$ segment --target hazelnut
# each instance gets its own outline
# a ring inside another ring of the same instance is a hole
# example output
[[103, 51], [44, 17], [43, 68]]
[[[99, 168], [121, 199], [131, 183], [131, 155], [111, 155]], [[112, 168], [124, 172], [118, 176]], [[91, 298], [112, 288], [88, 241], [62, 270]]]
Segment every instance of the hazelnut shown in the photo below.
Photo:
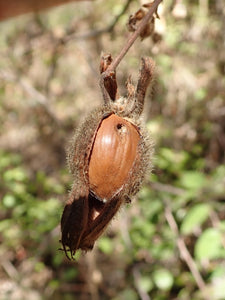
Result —
[[96, 135], [91, 152], [89, 167], [89, 177], [90, 191], [99, 199], [107, 201], [119, 192], [123, 187], [128, 178], [133, 165], [138, 158], [138, 143], [140, 139], [140, 136], [136, 127], [126, 120], [114, 114], [113, 114], [102, 121]]
[[150, 58], [143, 58], [138, 82], [136, 90], [129, 80], [127, 86], [128, 96], [125, 98], [118, 96], [115, 73], [112, 77], [107, 78], [107, 85], [101, 83], [102, 92], [104, 100], [104, 104], [90, 113], [83, 124], [77, 129], [73, 139], [68, 150], [68, 161], [70, 170], [74, 177], [74, 183], [62, 215], [61, 224], [63, 249], [67, 256], [67, 251], [70, 251], [72, 258], [77, 249], [88, 250], [92, 249], [97, 238], [100, 236], [123, 203], [130, 202], [130, 198], [137, 193], [147, 172], [151, 167], [151, 159], [153, 151], [153, 145], [149, 136], [143, 125], [140, 116], [142, 112], [144, 103], [144, 99], [147, 88], [152, 79], [154, 64]]

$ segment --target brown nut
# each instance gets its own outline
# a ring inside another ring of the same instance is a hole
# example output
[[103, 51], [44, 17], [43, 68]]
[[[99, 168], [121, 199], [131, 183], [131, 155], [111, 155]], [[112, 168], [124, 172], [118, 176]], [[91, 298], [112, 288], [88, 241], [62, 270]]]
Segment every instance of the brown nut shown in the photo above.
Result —
[[91, 153], [89, 165], [89, 179], [90, 189], [97, 197], [105, 202], [110, 199], [122, 189], [126, 181], [134, 163], [138, 156], [138, 143], [140, 139], [140, 136], [135, 126], [126, 120], [114, 114], [113, 114], [103, 120], [98, 130]]

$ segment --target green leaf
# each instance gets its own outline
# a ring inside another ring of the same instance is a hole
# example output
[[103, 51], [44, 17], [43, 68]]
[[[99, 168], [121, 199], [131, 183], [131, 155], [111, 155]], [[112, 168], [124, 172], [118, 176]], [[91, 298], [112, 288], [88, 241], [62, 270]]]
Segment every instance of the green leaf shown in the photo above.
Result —
[[27, 175], [23, 169], [19, 167], [15, 167], [17, 168], [11, 169], [6, 171], [3, 176], [4, 180], [9, 182], [12, 181], [25, 181], [27, 179]]
[[42, 272], [45, 268], [45, 264], [42, 262], [37, 262], [35, 265], [35, 271], [38, 272]]
[[213, 299], [217, 299], [220, 300], [225, 299], [225, 291], [224, 287], [225, 279], [225, 273], [224, 266], [222, 265], [218, 265], [213, 271], [210, 277], [211, 281], [212, 290], [213, 298]]
[[180, 172], [183, 172], [183, 170], [189, 158], [189, 154], [187, 152], [183, 151], [178, 151], [172, 150], [168, 148], [161, 148], [159, 152], [156, 164], [159, 168], [167, 171], [170, 173], [174, 173], [176, 176], [180, 174]]
[[101, 251], [106, 254], [111, 254], [113, 250], [113, 244], [111, 239], [107, 237], [103, 236], [98, 242], [98, 246]]
[[0, 232], [5, 232], [3, 231], [9, 230], [7, 229], [11, 227], [13, 222], [12, 221], [11, 219], [4, 219], [6, 220], [1, 220], [0, 225]]
[[67, 268], [63, 275], [64, 279], [67, 281], [74, 280], [77, 276], [78, 272], [76, 268], [70, 267], [72, 268]]
[[204, 223], [207, 219], [209, 215], [210, 211], [210, 206], [207, 204], [197, 204], [190, 209], [184, 219], [181, 226], [181, 233], [184, 234], [188, 234], [192, 233]]
[[198, 100], [202, 100], [206, 97], [207, 93], [207, 90], [204, 88], [199, 88], [195, 93], [195, 99]]
[[165, 269], [158, 269], [160, 270], [156, 270], [153, 274], [153, 278], [156, 285], [159, 289], [164, 290], [168, 290], [172, 287], [174, 279], [172, 273]]
[[206, 179], [203, 173], [202, 173], [195, 171], [188, 171], [183, 173], [181, 178], [180, 179], [181, 185], [186, 188], [189, 189], [193, 190], [197, 190], [203, 187], [206, 183]]
[[137, 300], [139, 299], [136, 293], [133, 289], [128, 288], [126, 289], [125, 289], [115, 297], [111, 299], [114, 300], [128, 300], [126, 299], [133, 300]]
[[7, 194], [3, 197], [3, 205], [7, 208], [12, 208], [16, 203], [16, 198], [13, 196], [15, 195]]
[[143, 276], [139, 279], [138, 283], [140, 287], [140, 289], [146, 292], [146, 293], [150, 292], [153, 288], [153, 284], [149, 276]]
[[195, 247], [195, 256], [198, 260], [222, 258], [225, 254], [224, 250], [222, 246], [222, 236], [221, 232], [217, 229], [213, 228], [209, 228], [204, 231], [197, 241]]

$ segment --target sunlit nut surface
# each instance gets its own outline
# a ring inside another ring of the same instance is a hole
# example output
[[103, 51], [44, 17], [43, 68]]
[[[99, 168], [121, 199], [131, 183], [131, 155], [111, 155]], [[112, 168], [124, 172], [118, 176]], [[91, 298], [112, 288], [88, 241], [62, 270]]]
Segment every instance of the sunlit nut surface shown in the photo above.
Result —
[[136, 127], [126, 120], [114, 114], [113, 114], [103, 120], [98, 130], [93, 146], [90, 158], [89, 167], [89, 182], [91, 191], [101, 200], [106, 201], [112, 198], [123, 186], [128, 178], [129, 172], [131, 171], [133, 164], [137, 158], [138, 143], [140, 139], [140, 136]]

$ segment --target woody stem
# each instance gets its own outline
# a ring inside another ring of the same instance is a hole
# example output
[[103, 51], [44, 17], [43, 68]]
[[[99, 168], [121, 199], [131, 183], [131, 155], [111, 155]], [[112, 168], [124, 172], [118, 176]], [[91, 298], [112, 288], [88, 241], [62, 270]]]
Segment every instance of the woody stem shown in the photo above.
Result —
[[163, 1], [161, 0], [155, 0], [148, 12], [140, 23], [135, 32], [129, 36], [124, 46], [120, 52], [117, 56], [108, 67], [106, 72], [109, 73], [116, 70], [116, 69], [119, 64], [130, 48], [133, 44], [144, 28], [152, 17], [154, 13], [155, 12], [156, 12], [158, 5]]

